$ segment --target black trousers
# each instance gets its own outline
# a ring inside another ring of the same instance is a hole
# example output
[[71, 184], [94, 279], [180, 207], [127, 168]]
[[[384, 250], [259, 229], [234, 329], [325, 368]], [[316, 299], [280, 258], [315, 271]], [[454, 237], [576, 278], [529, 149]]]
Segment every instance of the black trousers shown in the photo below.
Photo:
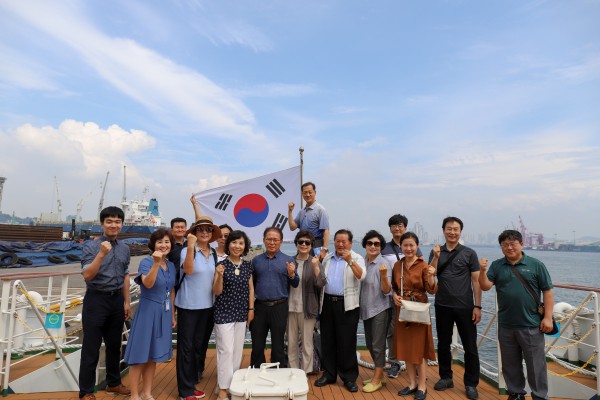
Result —
[[451, 368], [452, 358], [450, 349], [452, 340], [453, 330], [453, 325], [456, 323], [460, 339], [465, 352], [464, 357], [465, 364], [464, 385], [476, 387], [479, 381], [480, 364], [477, 346], [477, 329], [472, 320], [472, 310], [440, 306], [435, 306], [436, 322], [436, 328], [438, 340], [438, 354], [439, 372], [440, 378], [447, 379], [452, 379], [453, 373]]
[[359, 320], [359, 307], [349, 311], [344, 311], [344, 303], [343, 298], [333, 302], [331, 297], [325, 294], [320, 321], [322, 353], [321, 362], [327, 378], [332, 381], [336, 380], [338, 375], [345, 382], [355, 382], [358, 376], [358, 366], [356, 354], [357, 334], [357, 328]]
[[106, 365], [106, 378], [108, 386], [117, 386], [121, 384], [120, 368], [122, 336], [124, 320], [124, 298], [120, 291], [113, 296], [87, 291], [84, 297], [82, 315], [83, 339], [79, 375], [79, 398], [94, 392], [96, 380], [96, 372], [102, 339], [105, 343]]
[[[207, 309], [192, 310], [177, 308], [177, 346], [176, 369], [178, 392], [181, 397], [193, 396], [196, 384], [198, 380], [199, 367], [204, 364], [208, 343], [214, 322], [214, 310], [212, 307]], [[209, 334], [205, 332], [210, 329]]]
[[255, 303], [255, 316], [250, 326], [252, 345], [251, 359], [250, 364], [256, 368], [260, 367], [260, 364], [265, 362], [265, 349], [267, 335], [270, 329], [271, 335], [271, 358], [270, 362], [280, 362], [280, 367], [287, 367], [287, 358], [285, 354], [284, 338], [287, 326], [288, 312], [288, 300], [281, 303], [271, 306], [264, 305], [257, 301]]

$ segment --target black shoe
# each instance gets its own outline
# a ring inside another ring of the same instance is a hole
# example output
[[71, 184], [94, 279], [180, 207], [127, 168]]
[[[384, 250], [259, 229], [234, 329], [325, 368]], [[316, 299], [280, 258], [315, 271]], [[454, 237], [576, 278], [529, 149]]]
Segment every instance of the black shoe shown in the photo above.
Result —
[[411, 389], [409, 386], [407, 386], [399, 391], [398, 394], [398, 395], [406, 397], [407, 396], [416, 392], [417, 392], [417, 387]]
[[423, 391], [421, 390], [417, 390], [417, 391], [415, 394], [415, 400], [425, 400], [427, 395], [427, 390]]
[[354, 393], [354, 392], [358, 392], [358, 386], [355, 382], [347, 381], [345, 382], [344, 383], [345, 388], [346, 387], [348, 391]]
[[453, 382], [451, 378], [442, 378], [434, 385], [434, 389], [437, 391], [442, 391], [454, 387]]
[[331, 384], [336, 382], [333, 380], [328, 379], [324, 374], [323, 376], [315, 381], [315, 386], [320, 387], [327, 386], [325, 385]]
[[508, 396], [507, 400], [525, 400], [525, 395], [521, 393], [509, 393], [509, 398]]
[[466, 391], [466, 395], [468, 399], [473, 400], [477, 400], [478, 398], [478, 392], [476, 387], [472, 386], [467, 386], [465, 387]]

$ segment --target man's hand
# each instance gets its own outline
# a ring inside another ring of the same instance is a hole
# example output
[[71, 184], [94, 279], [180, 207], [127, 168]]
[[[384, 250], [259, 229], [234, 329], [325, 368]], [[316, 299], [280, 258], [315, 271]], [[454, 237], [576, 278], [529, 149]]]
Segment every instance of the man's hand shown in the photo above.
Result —
[[553, 327], [552, 318], [550, 315], [549, 317], [545, 317], [541, 320], [540, 327], [540, 331], [544, 332], [542, 333], [547, 333], [551, 332]]
[[295, 207], [295, 203], [294, 202], [290, 202], [289, 204], [288, 202], [288, 211], [291, 211], [289, 212], [293, 211], [294, 207]]
[[439, 258], [441, 251], [440, 245], [438, 244], [437, 244], [433, 247], [432, 251], [435, 258]]
[[477, 325], [481, 320], [481, 309], [477, 308], [474, 308], [472, 314], [472, 318], [473, 324]]
[[286, 262], [288, 276], [291, 278], [293, 278], [295, 274], [295, 264], [292, 262]]
[[125, 303], [124, 301], [124, 316], [125, 320], [128, 320], [130, 318], [131, 314], [130, 303], [126, 301]]
[[342, 258], [348, 263], [350, 263], [351, 260], [352, 262], [352, 258], [351, 251], [347, 249], [343, 249], [340, 253]]
[[100, 246], [100, 252], [102, 252], [104, 256], [105, 255], [109, 253], [111, 251], [112, 247], [111, 243], [108, 241], [103, 241]]
[[486, 258], [481, 258], [479, 263], [480, 265], [480, 274], [483, 273], [485, 274], [487, 270], [488, 266], [488, 259]]

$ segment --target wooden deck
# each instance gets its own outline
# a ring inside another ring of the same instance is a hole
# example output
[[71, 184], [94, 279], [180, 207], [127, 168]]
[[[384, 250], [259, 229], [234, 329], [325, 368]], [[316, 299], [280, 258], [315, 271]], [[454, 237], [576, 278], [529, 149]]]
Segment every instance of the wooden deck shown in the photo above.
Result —
[[[344, 399], [355, 399], [359, 400], [372, 399], [399, 399], [397, 392], [408, 384], [407, 374], [403, 371], [398, 378], [389, 380], [387, 385], [377, 392], [370, 394], [360, 392], [352, 394], [345, 389], [339, 379], [336, 385], [329, 385], [322, 388], [317, 387], [313, 384], [319, 375], [309, 376], [309, 392], [307, 398], [311, 400]], [[175, 360], [167, 363], [158, 364], [154, 384], [153, 395], [156, 400], [178, 399], [175, 369]], [[455, 388], [441, 392], [436, 392], [432, 387], [438, 379], [437, 367], [429, 367], [428, 374], [428, 399], [437, 400], [457, 400], [466, 398], [462, 381], [464, 369], [457, 364], [454, 368]], [[197, 384], [197, 389], [206, 392], [206, 399], [218, 399], [214, 392], [217, 385], [216, 354], [214, 349], [210, 349], [207, 355], [207, 362], [203, 379]], [[6, 400], [42, 400], [61, 399], [78, 400], [78, 392], [58, 392], [54, 393], [8, 394]], [[507, 398], [505, 396], [500, 396], [497, 389], [482, 380], [478, 388], [480, 400], [494, 400]], [[362, 389], [362, 380], [371, 378], [373, 371], [359, 366], [359, 377], [357, 382]], [[115, 396], [107, 394], [103, 391], [99, 391], [95, 396], [100, 400], [114, 400]], [[245, 349], [242, 363], [242, 367], [248, 367], [250, 359], [250, 349]], [[16, 378], [25, 372], [25, 366], [11, 371], [11, 377]], [[363, 360], [372, 362], [368, 351], [361, 351]], [[123, 384], [129, 385], [128, 375], [123, 378]]]

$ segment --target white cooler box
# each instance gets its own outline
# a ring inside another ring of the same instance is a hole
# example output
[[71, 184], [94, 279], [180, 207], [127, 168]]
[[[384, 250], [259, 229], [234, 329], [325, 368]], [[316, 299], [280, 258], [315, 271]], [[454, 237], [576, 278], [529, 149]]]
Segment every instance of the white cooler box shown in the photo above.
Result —
[[[257, 399], [264, 400], [287, 399], [306, 400], [309, 387], [306, 374], [303, 370], [294, 368], [279, 368], [279, 363], [265, 363], [258, 369], [253, 368], [241, 369], [235, 372], [229, 389], [232, 400], [240, 400]], [[274, 366], [278, 368], [269, 368]]]

